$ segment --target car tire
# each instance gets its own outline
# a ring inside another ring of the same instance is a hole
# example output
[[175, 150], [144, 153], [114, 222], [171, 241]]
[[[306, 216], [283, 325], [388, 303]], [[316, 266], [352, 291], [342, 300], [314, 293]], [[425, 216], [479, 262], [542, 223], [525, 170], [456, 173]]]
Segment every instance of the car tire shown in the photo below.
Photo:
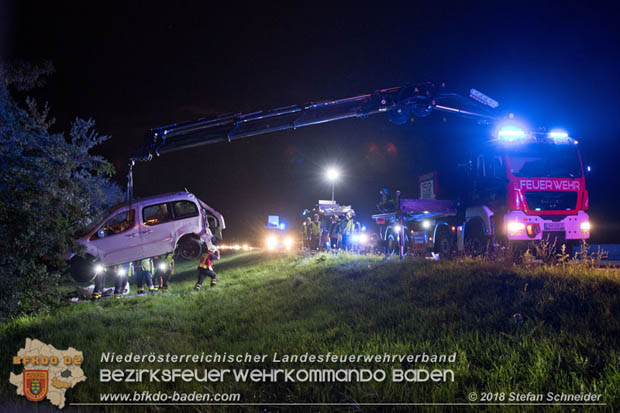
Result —
[[84, 257], [80, 256], [76, 256], [71, 259], [69, 264], [70, 266], [70, 273], [72, 277], [76, 282], [81, 283], [88, 283], [94, 280], [96, 275], [94, 271], [95, 259], [92, 255], [87, 255]]
[[200, 257], [202, 250], [202, 245], [198, 239], [192, 238], [187, 237], [180, 240], [178, 244], [176, 252], [176, 256], [184, 260], [194, 260]]

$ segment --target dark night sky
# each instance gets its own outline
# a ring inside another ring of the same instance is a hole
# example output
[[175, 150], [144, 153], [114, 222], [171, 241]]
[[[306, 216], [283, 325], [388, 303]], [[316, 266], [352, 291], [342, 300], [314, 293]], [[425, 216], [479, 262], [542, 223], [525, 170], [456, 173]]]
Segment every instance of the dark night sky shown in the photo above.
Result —
[[[50, 59], [57, 70], [37, 96], [50, 102], [59, 129], [67, 130], [74, 116], [95, 118], [99, 132], [113, 136], [99, 151], [117, 165], [117, 181], [124, 185], [127, 155], [141, 143], [146, 129], [172, 122], [230, 112], [245, 112], [365, 93], [381, 88], [430, 79], [445, 81], [451, 89], [464, 92], [473, 86], [500, 101], [502, 112], [514, 112], [533, 125], [562, 126], [582, 142], [584, 162], [594, 168], [589, 183], [593, 220], [599, 241], [620, 241], [618, 209], [618, 170], [620, 118], [618, 114], [619, 84], [618, 13], [602, 3], [584, 8], [585, 2], [542, 2], [505, 6], [501, 2], [441, 4], [432, 8], [432, 2], [386, 3], [336, 2], [323, 6], [314, 1], [305, 7], [246, 6], [236, 3], [229, 9], [218, 9], [207, 2], [185, 2], [181, 5], [154, 6], [149, 2], [118, 5], [59, 2], [21, 2], [0, 0], [0, 52], [4, 58], [34, 61]], [[265, 223], [268, 212], [298, 219], [300, 210], [330, 196], [330, 187], [322, 179], [322, 171], [327, 164], [338, 163], [347, 175], [336, 187], [336, 198], [343, 203], [352, 203], [366, 223], [373, 209], [380, 186], [399, 187], [405, 194], [414, 192], [418, 174], [429, 170], [429, 160], [444, 158], [455, 129], [469, 127], [461, 122], [434, 116], [400, 128], [380, 116], [365, 120], [350, 120], [167, 155], [135, 169], [137, 196], [188, 188], [224, 214], [229, 224], [227, 239], [238, 238]]]

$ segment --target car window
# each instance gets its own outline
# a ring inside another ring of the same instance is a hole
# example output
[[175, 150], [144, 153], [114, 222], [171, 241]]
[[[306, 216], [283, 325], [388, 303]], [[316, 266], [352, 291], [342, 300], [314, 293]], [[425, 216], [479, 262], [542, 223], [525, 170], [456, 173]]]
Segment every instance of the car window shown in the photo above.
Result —
[[160, 224], [171, 221], [172, 218], [169, 207], [167, 203], [158, 204], [149, 206], [143, 208], [142, 212], [143, 220], [144, 224], [151, 226]]
[[181, 219], [198, 216], [199, 215], [198, 210], [196, 206], [193, 202], [187, 201], [177, 201], [172, 203], [175, 219]]
[[217, 228], [219, 225], [218, 219], [209, 214], [207, 216], [209, 227], [213, 229], [213, 228]]
[[93, 235], [92, 239], [101, 238], [111, 235], [119, 234], [128, 230], [134, 226], [135, 220], [135, 213], [133, 209], [131, 209], [119, 213], [108, 219], [104, 225]]

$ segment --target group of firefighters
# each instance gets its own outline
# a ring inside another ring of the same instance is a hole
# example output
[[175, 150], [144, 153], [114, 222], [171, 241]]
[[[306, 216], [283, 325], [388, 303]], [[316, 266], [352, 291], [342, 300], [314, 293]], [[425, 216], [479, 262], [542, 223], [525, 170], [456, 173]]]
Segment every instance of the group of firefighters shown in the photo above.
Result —
[[328, 222], [324, 224], [321, 219], [320, 213], [315, 213], [312, 219], [308, 216], [302, 226], [302, 243], [304, 249], [313, 251], [328, 250], [350, 250], [354, 248], [354, 244], [353, 237], [361, 232], [361, 226], [359, 222], [355, 220], [352, 212], [348, 210], [342, 219], [336, 214], [332, 215]]
[[[174, 270], [174, 253], [140, 260], [112, 267], [115, 276], [113, 297], [118, 299], [129, 292], [129, 277], [135, 277], [137, 289], [137, 295], [146, 295], [145, 285], [149, 294], [154, 294], [159, 291], [167, 292], [169, 288], [169, 282]], [[217, 275], [213, 269], [213, 262], [220, 259], [220, 250], [211, 243], [201, 256], [197, 270], [197, 282], [193, 289], [199, 292], [205, 279], [210, 277], [210, 286], [214, 287], [217, 282]], [[100, 271], [96, 276], [94, 289], [91, 298], [95, 300], [101, 299], [106, 291], [105, 286], [107, 271]]]

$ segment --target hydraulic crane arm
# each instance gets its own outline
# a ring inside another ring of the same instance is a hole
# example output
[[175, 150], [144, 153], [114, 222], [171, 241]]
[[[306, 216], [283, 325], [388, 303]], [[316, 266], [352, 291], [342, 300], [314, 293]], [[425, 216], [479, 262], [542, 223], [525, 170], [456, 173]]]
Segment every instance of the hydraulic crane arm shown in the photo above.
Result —
[[[234, 140], [283, 130], [292, 129], [348, 118], [359, 118], [386, 112], [391, 121], [397, 124], [404, 124], [412, 117], [426, 117], [434, 110], [448, 112], [485, 121], [496, 119], [485, 112], [485, 106], [478, 104], [475, 110], [466, 110], [462, 108], [472, 106], [472, 101], [458, 95], [444, 91], [445, 84], [437, 85], [431, 81], [417, 84], [402, 86], [379, 90], [371, 93], [343, 99], [309, 103], [305, 105], [293, 105], [266, 111], [259, 111], [245, 114], [237, 113], [167, 125], [151, 129], [146, 134], [144, 145], [135, 151], [130, 158], [127, 193], [127, 200], [133, 199], [133, 166], [136, 161], [147, 161], [162, 154], [220, 142], [230, 142]], [[497, 102], [472, 89], [469, 96], [480, 102], [495, 109]], [[444, 102], [458, 102], [457, 106], [444, 104]]]
[[283, 107], [267, 111], [260, 111], [244, 114], [228, 114], [213, 118], [205, 118], [187, 122], [162, 126], [147, 131], [144, 145], [133, 154], [132, 160], [150, 160], [155, 155], [221, 142], [230, 142], [234, 140], [272, 132], [303, 127], [343, 119], [368, 116], [380, 113], [387, 112], [393, 122], [400, 124], [407, 122], [412, 115], [418, 117], [427, 116], [434, 110], [456, 113], [463, 116], [485, 119], [494, 119], [489, 115], [481, 112], [475, 112], [441, 104], [444, 100], [465, 99], [458, 95], [442, 92], [444, 85], [438, 86], [431, 82], [397, 87], [376, 91], [372, 93], [343, 99]]

